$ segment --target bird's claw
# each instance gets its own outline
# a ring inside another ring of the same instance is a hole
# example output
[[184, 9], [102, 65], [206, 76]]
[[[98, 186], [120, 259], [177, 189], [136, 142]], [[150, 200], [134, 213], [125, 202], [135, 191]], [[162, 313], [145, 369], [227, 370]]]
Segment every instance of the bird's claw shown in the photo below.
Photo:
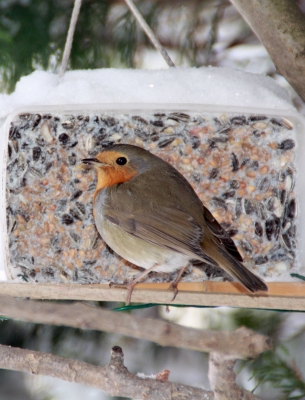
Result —
[[131, 282], [132, 283], [118, 284], [114, 282], [110, 282], [109, 285], [110, 288], [114, 287], [117, 288], [125, 289], [128, 291], [127, 296], [125, 302], [126, 305], [129, 305], [131, 301], [132, 292], [133, 292], [135, 285], [135, 284]]
[[172, 282], [169, 287], [169, 291], [170, 290], [174, 292], [174, 295], [171, 301], [174, 301], [179, 291], [177, 285], [178, 287], [178, 282]]

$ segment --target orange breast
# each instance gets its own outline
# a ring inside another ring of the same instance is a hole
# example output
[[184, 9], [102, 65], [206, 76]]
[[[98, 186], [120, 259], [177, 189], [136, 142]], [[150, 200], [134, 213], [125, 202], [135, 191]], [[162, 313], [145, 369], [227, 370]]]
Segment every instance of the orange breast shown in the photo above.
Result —
[[135, 170], [128, 167], [123, 168], [121, 167], [116, 168], [114, 167], [105, 167], [98, 170], [98, 180], [95, 194], [94, 195], [94, 200], [98, 192], [103, 189], [107, 187], [126, 182], [133, 178], [137, 173]]

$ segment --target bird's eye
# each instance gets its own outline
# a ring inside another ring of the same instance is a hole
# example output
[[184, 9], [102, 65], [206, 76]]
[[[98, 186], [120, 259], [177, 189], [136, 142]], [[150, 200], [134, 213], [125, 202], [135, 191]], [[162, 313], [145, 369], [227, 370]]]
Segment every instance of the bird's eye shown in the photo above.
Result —
[[124, 157], [119, 157], [116, 161], [117, 164], [120, 165], [125, 165], [127, 163], [127, 159]]

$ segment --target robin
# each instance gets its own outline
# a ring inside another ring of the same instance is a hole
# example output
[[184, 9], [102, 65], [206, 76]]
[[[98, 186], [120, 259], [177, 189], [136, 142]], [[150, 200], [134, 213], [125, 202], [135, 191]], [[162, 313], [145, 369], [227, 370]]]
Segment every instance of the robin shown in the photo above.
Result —
[[180, 269], [176, 279], [171, 285], [171, 289], [177, 294], [177, 284], [183, 272], [187, 267], [190, 260], [198, 259], [215, 267], [219, 266], [239, 281], [251, 292], [268, 290], [266, 284], [243, 265], [242, 258], [233, 241], [201, 201], [189, 183], [173, 166], [142, 148], [133, 145], [117, 144], [108, 147], [94, 158], [82, 159], [83, 163], [92, 166], [96, 169], [98, 178], [96, 190], [93, 199], [93, 210], [96, 226], [104, 241], [118, 254], [130, 262], [146, 270], [129, 283], [120, 286], [128, 289], [126, 304], [130, 303], [132, 292], [137, 282], [152, 271], [169, 273]]

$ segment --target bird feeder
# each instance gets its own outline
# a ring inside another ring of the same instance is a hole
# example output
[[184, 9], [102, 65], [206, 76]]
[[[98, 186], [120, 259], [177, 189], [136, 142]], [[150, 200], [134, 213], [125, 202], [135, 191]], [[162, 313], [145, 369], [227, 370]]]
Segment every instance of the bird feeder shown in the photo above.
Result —
[[[95, 172], [81, 165], [81, 159], [95, 156], [111, 143], [126, 143], [143, 147], [170, 163], [187, 178], [204, 204], [233, 239], [243, 257], [246, 266], [265, 280], [269, 287], [269, 294], [250, 295], [239, 283], [233, 282], [222, 270], [194, 262], [182, 278], [175, 304], [223, 305], [284, 308], [275, 298], [290, 299], [289, 307], [298, 309], [305, 294], [301, 281], [292, 277], [304, 275], [304, 214], [300, 197], [303, 192], [304, 181], [300, 173], [304, 168], [304, 120], [293, 108], [282, 91], [270, 79], [240, 72], [208, 68], [164, 71], [128, 71], [110, 70], [68, 73], [59, 83], [50, 73], [36, 73], [22, 80], [12, 96], [14, 110], [8, 115], [3, 128], [1, 151], [2, 184], [1, 189], [1, 254], [0, 265], [9, 280], [21, 288], [23, 295], [31, 286], [41, 299], [43, 294], [48, 298], [79, 298], [101, 300], [124, 300], [125, 291], [107, 287], [110, 282], [120, 283], [134, 279], [141, 271], [118, 256], [103, 242], [95, 227], [92, 211], [92, 200], [96, 184]], [[170, 303], [172, 293], [165, 291], [176, 274], [150, 273], [146, 281], [134, 291], [132, 301], [163, 303]], [[32, 91], [31, 98], [24, 95], [22, 108], [18, 96], [31, 85]], [[34, 90], [37, 79], [44, 83], [46, 95]], [[29, 297], [36, 297], [32, 288]]]

